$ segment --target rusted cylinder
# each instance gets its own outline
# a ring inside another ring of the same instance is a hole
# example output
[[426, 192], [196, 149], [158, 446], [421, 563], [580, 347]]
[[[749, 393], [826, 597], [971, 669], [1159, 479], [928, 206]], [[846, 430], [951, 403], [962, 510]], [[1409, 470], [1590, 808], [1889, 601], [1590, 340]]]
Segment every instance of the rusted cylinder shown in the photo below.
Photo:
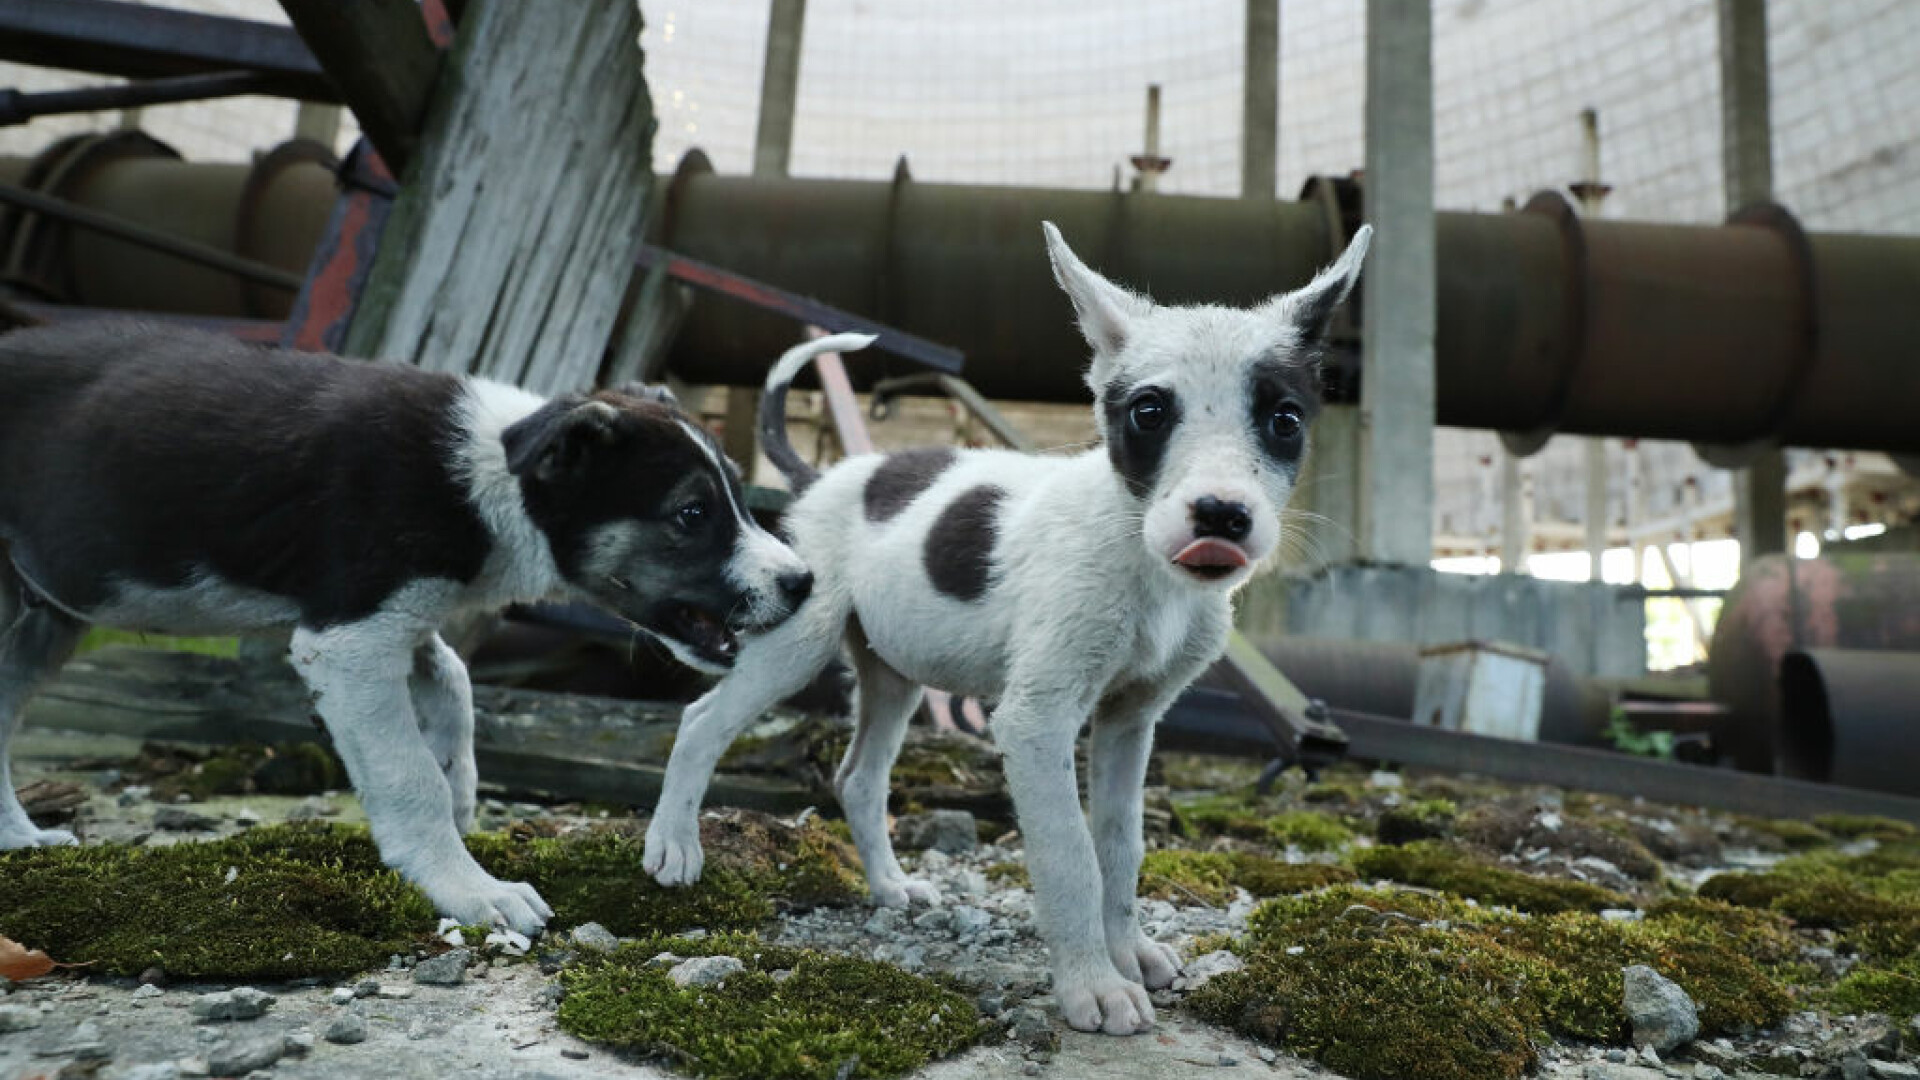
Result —
[[1790, 746], [1781, 695], [1782, 664], [1789, 653], [1836, 649], [1889, 652], [1920, 650], [1920, 553], [1855, 554], [1841, 553], [1802, 561], [1774, 555], [1755, 561], [1725, 602], [1708, 657], [1709, 694], [1729, 707], [1728, 717], [1713, 731], [1715, 747], [1743, 770], [1808, 776], [1811, 751]]
[[[1580, 220], [1558, 195], [1541, 195], [1522, 214], [1438, 214], [1437, 421], [1513, 433], [1520, 449], [1536, 447], [1551, 433], [1674, 438], [1724, 447], [1767, 443], [1920, 452], [1920, 432], [1908, 405], [1920, 397], [1920, 367], [1911, 363], [1911, 341], [1920, 340], [1920, 308], [1898, 299], [1920, 294], [1920, 238], [1805, 234], [1779, 208], [1762, 208], [1731, 225], [1708, 227]], [[1246, 302], [1299, 284], [1332, 259], [1346, 231], [1314, 203], [942, 185], [721, 177], [694, 165], [678, 172], [654, 238], [697, 259], [867, 314], [967, 352], [967, 378], [991, 397], [1081, 402], [1084, 349], [1047, 271], [1038, 222], [1053, 219], [1089, 264], [1164, 301]], [[668, 363], [682, 377], [751, 385], [794, 336], [789, 321], [711, 297], [695, 303]]]
[[[302, 275], [331, 213], [336, 191], [332, 154], [312, 143], [288, 143], [250, 164], [204, 164], [183, 162], [167, 146], [134, 131], [60, 141], [32, 161], [0, 160], [0, 177], [9, 177], [46, 194], [174, 236], [199, 242]], [[293, 292], [244, 282], [230, 274], [103, 234], [16, 212], [0, 219], [0, 246], [12, 275], [30, 280], [47, 298], [85, 306], [221, 316], [281, 318], [292, 308]]]
[[1920, 794], [1920, 703], [1920, 652], [1894, 652], [1839, 649], [1812, 649], [1788, 653], [1783, 660], [1780, 677], [1783, 723], [1779, 759], [1785, 776], [1902, 794]]

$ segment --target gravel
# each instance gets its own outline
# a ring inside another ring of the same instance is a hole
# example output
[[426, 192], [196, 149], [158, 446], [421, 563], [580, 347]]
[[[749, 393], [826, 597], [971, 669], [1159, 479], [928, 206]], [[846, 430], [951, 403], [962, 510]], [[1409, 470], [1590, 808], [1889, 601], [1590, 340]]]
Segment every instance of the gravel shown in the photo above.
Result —
[[275, 996], [250, 987], [240, 987], [229, 991], [203, 994], [194, 998], [188, 1007], [190, 1012], [195, 1018], [211, 1021], [238, 1021], [254, 1019], [264, 1014], [277, 1000]]

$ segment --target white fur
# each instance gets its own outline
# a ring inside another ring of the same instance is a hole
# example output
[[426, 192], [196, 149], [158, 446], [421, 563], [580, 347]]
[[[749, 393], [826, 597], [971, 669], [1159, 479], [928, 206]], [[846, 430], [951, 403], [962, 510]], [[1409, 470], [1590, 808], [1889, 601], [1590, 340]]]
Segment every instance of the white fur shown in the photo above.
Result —
[[502, 437], [503, 431], [545, 405], [545, 399], [516, 387], [484, 379], [468, 379], [456, 406], [463, 439], [454, 449], [453, 462], [457, 474], [469, 488], [469, 498], [495, 540], [494, 549], [470, 600], [493, 608], [513, 602], [537, 600], [563, 591], [566, 586], [554, 560], [548, 538], [526, 513], [519, 479], [508, 468]]
[[[696, 814], [714, 765], [728, 744], [760, 712], [805, 684], [844, 644], [860, 684], [855, 736], [835, 781], [876, 902], [895, 906], [938, 897], [902, 871], [885, 830], [886, 778], [922, 685], [998, 701], [992, 724], [1025, 841], [1040, 927], [1051, 951], [1056, 998], [1072, 1027], [1120, 1034], [1144, 1030], [1154, 1022], [1147, 989], [1167, 986], [1178, 972], [1177, 956], [1141, 933], [1135, 914], [1143, 780], [1152, 727], [1181, 690], [1223, 651], [1231, 623], [1231, 594], [1278, 546], [1278, 514], [1291, 492], [1292, 477], [1263, 455], [1251, 424], [1250, 363], [1257, 358], [1302, 364], [1298, 316], [1312, 301], [1343, 298], [1367, 246], [1364, 230], [1342, 259], [1305, 288], [1252, 310], [1158, 307], [1087, 270], [1048, 225], [1055, 270], [1095, 351], [1088, 382], [1098, 397], [1108, 386], [1173, 390], [1183, 409], [1150, 492], [1137, 497], [1116, 473], [1104, 447], [1065, 457], [968, 450], [896, 516], [874, 524], [863, 513], [863, 492], [882, 457], [852, 457], [827, 472], [788, 510], [787, 531], [816, 576], [813, 596], [790, 621], [746, 646], [732, 674], [686, 710], [646, 841], [645, 868], [664, 884], [693, 882], [703, 869]], [[955, 497], [982, 484], [1001, 488], [990, 589], [977, 601], [960, 600], [933, 589], [923, 562], [934, 522]], [[1211, 581], [1177, 565], [1173, 557], [1199, 537], [1193, 506], [1203, 495], [1248, 506], [1254, 526], [1239, 542], [1247, 564]], [[1092, 717], [1090, 826], [1081, 812], [1073, 773], [1076, 732]], [[812, 352], [786, 353], [769, 377], [770, 391], [790, 381]]]

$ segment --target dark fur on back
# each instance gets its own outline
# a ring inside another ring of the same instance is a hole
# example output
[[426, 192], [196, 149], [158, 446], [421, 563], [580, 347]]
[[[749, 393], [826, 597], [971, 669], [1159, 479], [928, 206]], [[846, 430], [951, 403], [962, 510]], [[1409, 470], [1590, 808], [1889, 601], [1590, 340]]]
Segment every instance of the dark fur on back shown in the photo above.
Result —
[[116, 322], [22, 330], [0, 337], [0, 529], [18, 563], [62, 605], [83, 610], [104, 601], [111, 587], [104, 570], [158, 589], [185, 585], [196, 570], [293, 600], [307, 625], [324, 626], [368, 615], [403, 582], [427, 576], [469, 582], [482, 568], [492, 541], [446, 462], [454, 433], [450, 409], [461, 387], [454, 377], [401, 366], [255, 348], [221, 336]]

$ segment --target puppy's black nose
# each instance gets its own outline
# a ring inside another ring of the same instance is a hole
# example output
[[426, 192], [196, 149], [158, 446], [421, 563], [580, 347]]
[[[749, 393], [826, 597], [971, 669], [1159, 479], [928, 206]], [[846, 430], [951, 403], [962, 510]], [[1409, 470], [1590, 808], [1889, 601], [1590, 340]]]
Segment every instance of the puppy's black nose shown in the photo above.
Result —
[[777, 579], [777, 584], [782, 594], [792, 606], [798, 607], [810, 594], [814, 579], [810, 571], [803, 570], [780, 575]]
[[1193, 505], [1194, 533], [1196, 537], [1217, 537], [1236, 542], [1244, 539], [1252, 529], [1253, 522], [1250, 510], [1242, 503], [1225, 501], [1209, 495], [1200, 497]]

